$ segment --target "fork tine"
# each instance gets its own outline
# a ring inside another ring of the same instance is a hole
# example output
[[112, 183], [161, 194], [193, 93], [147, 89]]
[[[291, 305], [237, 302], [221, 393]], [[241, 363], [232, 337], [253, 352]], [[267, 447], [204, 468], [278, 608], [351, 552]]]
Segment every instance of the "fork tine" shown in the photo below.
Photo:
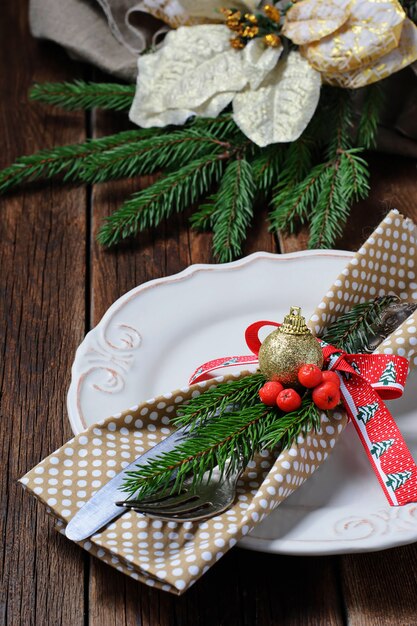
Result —
[[129, 509], [133, 509], [137, 511], [147, 510], [151, 511], [170, 512], [175, 510], [182, 505], [188, 508], [192, 505], [195, 506], [195, 502], [200, 499], [197, 495], [186, 493], [178, 497], [169, 498], [161, 502], [149, 503], [139, 500], [135, 501], [129, 500], [122, 502], [116, 502], [116, 505]]

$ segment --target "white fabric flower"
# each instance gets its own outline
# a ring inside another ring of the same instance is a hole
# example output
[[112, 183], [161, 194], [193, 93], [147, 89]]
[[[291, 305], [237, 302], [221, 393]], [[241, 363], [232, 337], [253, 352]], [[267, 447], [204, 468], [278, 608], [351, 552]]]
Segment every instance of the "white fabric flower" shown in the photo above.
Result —
[[319, 97], [321, 82], [320, 74], [296, 51], [291, 51], [285, 60], [280, 59], [283, 49], [267, 47], [258, 39], [254, 39], [242, 50], [234, 50], [230, 44], [230, 30], [224, 25], [208, 24], [179, 28], [168, 33], [162, 47], [155, 52], [140, 56], [138, 62], [138, 76], [136, 93], [130, 112], [130, 120], [141, 127], [164, 126], [171, 124], [182, 125], [190, 116], [215, 117], [229, 104], [233, 102], [233, 116], [236, 123], [253, 142], [260, 146], [265, 146], [271, 143], [295, 141], [304, 130], [315, 111]]

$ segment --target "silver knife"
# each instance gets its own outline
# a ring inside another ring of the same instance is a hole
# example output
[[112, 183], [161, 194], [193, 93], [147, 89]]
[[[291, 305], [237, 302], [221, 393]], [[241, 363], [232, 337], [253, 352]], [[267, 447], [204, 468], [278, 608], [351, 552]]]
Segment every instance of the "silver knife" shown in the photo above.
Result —
[[144, 465], [150, 460], [163, 453], [172, 451], [180, 441], [187, 437], [188, 426], [184, 426], [147, 451], [130, 464], [94, 494], [69, 522], [65, 531], [66, 537], [74, 541], [82, 541], [94, 534], [110, 522], [125, 513], [126, 509], [115, 504], [118, 500], [126, 500], [126, 492], [121, 489], [126, 477], [126, 473]]

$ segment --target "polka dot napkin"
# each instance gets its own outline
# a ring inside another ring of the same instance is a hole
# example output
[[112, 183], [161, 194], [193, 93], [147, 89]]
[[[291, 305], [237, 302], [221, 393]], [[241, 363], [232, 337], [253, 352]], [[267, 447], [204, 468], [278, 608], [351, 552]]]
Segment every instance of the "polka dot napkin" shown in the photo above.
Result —
[[[346, 416], [336, 412], [329, 418], [323, 415], [321, 432], [311, 432], [299, 438], [296, 445], [275, 458], [266, 452], [250, 463], [238, 484], [238, 494], [234, 506], [224, 513], [202, 523], [180, 523], [151, 520], [135, 512], [127, 512], [89, 540], [80, 544], [86, 550], [134, 578], [174, 593], [181, 593], [193, 583], [271, 511], [302, 484], [326, 458], [346, 424]], [[98, 489], [146, 450], [171, 433], [170, 421], [176, 406], [222, 380], [237, 378], [229, 376], [198, 384], [149, 401], [122, 414], [98, 423], [70, 441], [29, 472], [21, 481], [47, 508], [48, 512], [57, 518], [61, 531], [77, 511]]]
[[[226, 512], [203, 523], [180, 523], [151, 520], [135, 512], [126, 512], [118, 519], [80, 545], [92, 554], [135, 579], [170, 592], [181, 594], [270, 512], [302, 484], [326, 458], [344, 429], [347, 419], [343, 413], [334, 412], [330, 417], [323, 415], [321, 430], [300, 436], [294, 446], [276, 457], [266, 451], [251, 462], [239, 482], [236, 503]], [[171, 433], [170, 419], [175, 413], [176, 406], [222, 380], [236, 378], [229, 376], [200, 384], [150, 400], [123, 413], [98, 423], [70, 441], [42, 462], [21, 479], [22, 484], [46, 505], [48, 513], [56, 518], [58, 528], [63, 532], [66, 524], [92, 495], [109, 480], [141, 454]], [[417, 299], [415, 276], [416, 227], [396, 212], [391, 212], [348, 265], [316, 310], [310, 322], [317, 332], [353, 304], [384, 293], [397, 292], [402, 298]], [[415, 313], [379, 349], [383, 352], [403, 354], [417, 363], [415, 344], [417, 317]]]
[[[339, 315], [347, 311], [355, 304], [380, 296], [393, 294], [411, 302], [417, 301], [417, 226], [409, 219], [405, 218], [393, 209], [380, 224], [348, 264], [320, 303], [310, 321], [310, 327], [318, 336], [326, 326], [336, 320]], [[409, 358], [410, 368], [417, 366], [417, 310], [389, 337], [377, 348], [376, 353], [395, 354]]]

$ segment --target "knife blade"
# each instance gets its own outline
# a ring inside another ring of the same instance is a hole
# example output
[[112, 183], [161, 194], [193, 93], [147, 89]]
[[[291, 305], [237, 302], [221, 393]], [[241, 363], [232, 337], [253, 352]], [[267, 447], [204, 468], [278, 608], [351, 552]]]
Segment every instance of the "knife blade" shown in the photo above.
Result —
[[65, 530], [66, 537], [74, 541], [82, 541], [94, 534], [110, 522], [125, 513], [126, 509], [115, 504], [115, 502], [127, 499], [127, 494], [121, 488], [126, 477], [126, 473], [144, 465], [150, 460], [163, 453], [172, 451], [178, 443], [187, 436], [188, 426], [184, 426], [144, 453], [126, 467], [95, 493], [83, 506], [68, 523]]

